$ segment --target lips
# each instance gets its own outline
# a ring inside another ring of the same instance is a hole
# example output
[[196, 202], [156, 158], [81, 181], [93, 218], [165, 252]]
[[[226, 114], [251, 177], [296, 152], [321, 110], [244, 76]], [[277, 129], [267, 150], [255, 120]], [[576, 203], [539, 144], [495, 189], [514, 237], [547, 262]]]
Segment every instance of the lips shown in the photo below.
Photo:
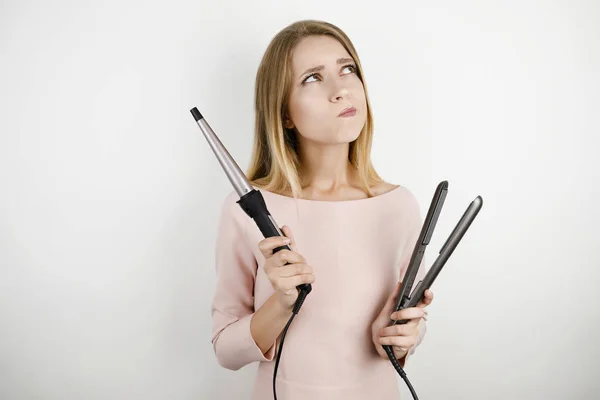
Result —
[[338, 114], [339, 117], [347, 117], [354, 116], [356, 113], [356, 108], [352, 107], [348, 107]]

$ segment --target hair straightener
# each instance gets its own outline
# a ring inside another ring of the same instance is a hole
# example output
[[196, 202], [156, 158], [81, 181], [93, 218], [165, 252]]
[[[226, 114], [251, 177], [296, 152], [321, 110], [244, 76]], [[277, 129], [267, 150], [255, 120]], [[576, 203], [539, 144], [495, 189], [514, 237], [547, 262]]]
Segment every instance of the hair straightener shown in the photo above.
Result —
[[[435, 279], [460, 240], [481, 208], [483, 200], [479, 195], [471, 204], [442, 248], [439, 255], [423, 280], [419, 282], [413, 291], [409, 294], [421, 261], [434, 229], [447, 193], [448, 183], [444, 180], [438, 186], [433, 199], [399, 291], [398, 299], [394, 311], [416, 306], [423, 297], [425, 290], [429, 288]], [[264, 237], [284, 236], [268, 209], [260, 191], [253, 188], [242, 171], [199, 111], [194, 107], [190, 111], [201, 130], [227, 176], [240, 198], [237, 202], [247, 215], [254, 220]], [[283, 331], [275, 365], [273, 380], [273, 393], [276, 400], [276, 377], [285, 337], [288, 329], [294, 317], [299, 311], [306, 297], [312, 289], [311, 284], [302, 284], [297, 287], [299, 294], [293, 309], [293, 313]], [[418, 400], [417, 396], [405, 373], [395, 358], [391, 346], [383, 346], [395, 368], [405, 381], [410, 389], [414, 399]], [[292, 250], [290, 246], [285, 245], [274, 249], [274, 253], [284, 249]], [[407, 320], [396, 321], [392, 319], [390, 325], [405, 324]]]
[[[448, 191], [448, 181], [443, 181], [438, 184], [422, 227], [420, 234], [413, 250], [409, 264], [402, 280], [395, 305], [394, 312], [407, 308], [416, 307], [423, 298], [425, 290], [429, 289], [452, 253], [479, 212], [483, 204], [482, 196], [477, 196], [470, 204], [441, 249], [438, 256], [423, 279], [417, 283], [416, 287], [411, 291], [417, 273], [425, 252], [426, 248], [430, 241]], [[416, 393], [402, 368], [395, 357], [391, 345], [382, 345], [388, 357], [399, 374], [405, 381], [414, 399], [418, 400]], [[406, 324], [409, 320], [392, 320], [388, 326]]]
[[[253, 188], [246, 177], [217, 136], [196, 107], [190, 110], [190, 111], [205, 137], [227, 176], [240, 198], [237, 202], [246, 214], [254, 220], [264, 237], [285, 236], [270, 213], [267, 207], [261, 192]], [[283, 331], [276, 360], [273, 379], [273, 387], [274, 399], [277, 400], [276, 391], [276, 377], [280, 358], [286, 333], [294, 317], [299, 311], [304, 302], [307, 295], [311, 292], [312, 288], [311, 284], [300, 284], [297, 288], [299, 291], [298, 297], [293, 308], [293, 312]], [[291, 250], [291, 246], [285, 245], [274, 249], [273, 253], [286, 249]]]

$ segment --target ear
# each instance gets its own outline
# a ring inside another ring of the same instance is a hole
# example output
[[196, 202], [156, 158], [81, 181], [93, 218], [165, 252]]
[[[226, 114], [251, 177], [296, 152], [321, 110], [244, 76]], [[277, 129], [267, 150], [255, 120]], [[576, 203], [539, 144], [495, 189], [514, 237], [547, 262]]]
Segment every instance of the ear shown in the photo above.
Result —
[[283, 116], [283, 123], [285, 128], [289, 129], [293, 129], [294, 127], [294, 125], [286, 110]]
[[294, 127], [294, 125], [292, 121], [287, 117], [285, 117], [284, 122], [284, 124], [285, 128], [289, 129], [293, 129]]

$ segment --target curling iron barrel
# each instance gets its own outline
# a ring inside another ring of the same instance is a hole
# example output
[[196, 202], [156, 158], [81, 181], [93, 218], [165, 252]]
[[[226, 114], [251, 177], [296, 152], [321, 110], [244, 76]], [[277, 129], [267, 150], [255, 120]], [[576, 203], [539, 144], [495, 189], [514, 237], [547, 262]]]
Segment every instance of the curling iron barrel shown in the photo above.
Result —
[[[284, 236], [268, 209], [261, 192], [253, 188], [246, 177], [200, 112], [195, 106], [190, 111], [205, 137], [208, 143], [223, 169], [229, 180], [240, 197], [237, 202], [247, 215], [253, 219], [260, 230], [264, 237]], [[302, 284], [297, 287], [304, 296], [299, 296], [294, 312], [297, 313], [303, 302], [305, 297], [312, 289], [311, 284]], [[274, 249], [274, 253], [284, 249], [292, 250], [288, 245]]]

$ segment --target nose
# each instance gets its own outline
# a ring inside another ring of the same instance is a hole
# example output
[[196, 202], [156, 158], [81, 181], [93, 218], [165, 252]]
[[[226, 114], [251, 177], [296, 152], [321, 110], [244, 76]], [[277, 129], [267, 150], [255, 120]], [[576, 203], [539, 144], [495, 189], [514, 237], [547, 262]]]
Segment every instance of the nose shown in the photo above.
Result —
[[347, 97], [349, 93], [348, 89], [344, 86], [342, 85], [338, 85], [334, 90], [331, 100], [332, 102], [336, 102], [341, 100]]

